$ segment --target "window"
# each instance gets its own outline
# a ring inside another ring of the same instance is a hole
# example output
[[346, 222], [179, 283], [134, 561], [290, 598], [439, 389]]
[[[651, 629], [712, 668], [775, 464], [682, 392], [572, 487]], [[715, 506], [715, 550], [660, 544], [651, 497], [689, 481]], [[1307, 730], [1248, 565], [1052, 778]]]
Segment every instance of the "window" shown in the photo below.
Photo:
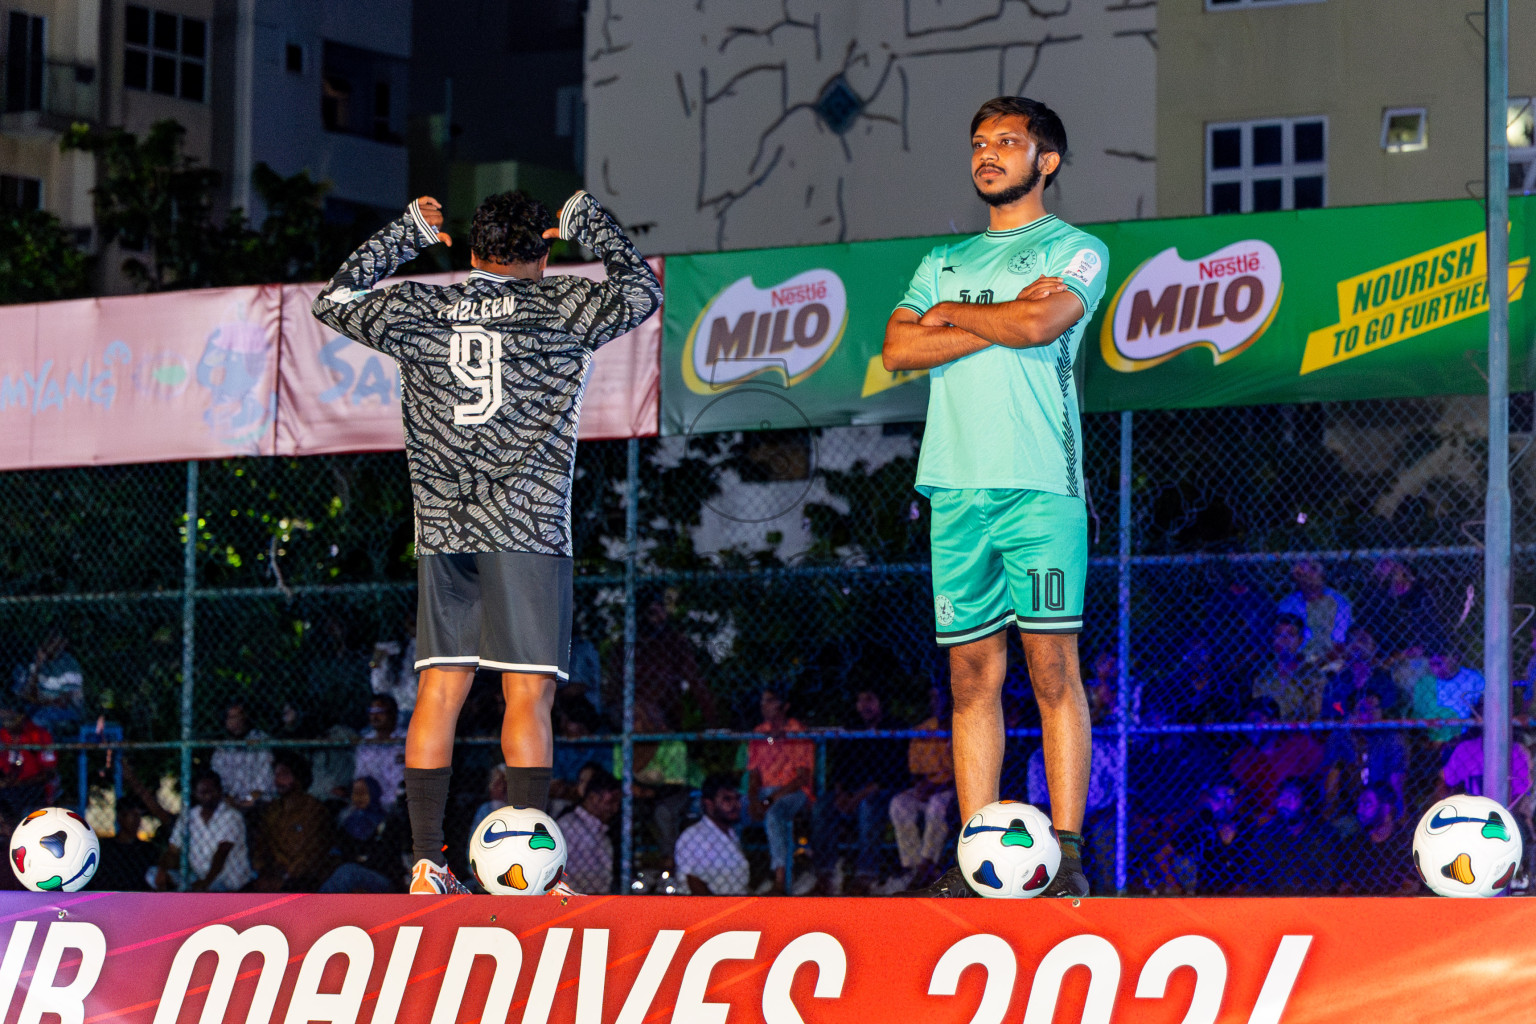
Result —
[[1417, 152], [1427, 148], [1427, 112], [1425, 108], [1397, 108], [1386, 110], [1383, 115], [1381, 147], [1389, 153]]
[[1206, 10], [1211, 11], [1234, 9], [1246, 9], [1283, 6], [1288, 5], [1323, 2], [1321, 0], [1206, 0]]
[[1510, 98], [1508, 106], [1507, 141], [1509, 148], [1509, 191], [1516, 194], [1536, 194], [1536, 98]]
[[13, 10], [7, 18], [7, 36], [4, 109], [6, 113], [42, 110], [45, 67], [45, 18]]
[[128, 4], [125, 14], [124, 86], [128, 88], [200, 102], [206, 99], [207, 60], [208, 38], [206, 21]]
[[0, 175], [0, 209], [25, 210], [39, 210], [42, 206], [42, 183], [39, 179], [6, 175]]
[[1326, 205], [1326, 119], [1311, 117], [1207, 125], [1206, 212], [1211, 214], [1316, 208]]
[[325, 40], [321, 55], [321, 117], [325, 131], [358, 135], [397, 145], [403, 140], [396, 128], [400, 114], [394, 101], [398, 88], [404, 86], [405, 62], [399, 58]]
[[285, 48], [285, 70], [290, 73], [297, 74], [302, 74], [304, 70], [304, 49], [300, 44], [288, 43]]

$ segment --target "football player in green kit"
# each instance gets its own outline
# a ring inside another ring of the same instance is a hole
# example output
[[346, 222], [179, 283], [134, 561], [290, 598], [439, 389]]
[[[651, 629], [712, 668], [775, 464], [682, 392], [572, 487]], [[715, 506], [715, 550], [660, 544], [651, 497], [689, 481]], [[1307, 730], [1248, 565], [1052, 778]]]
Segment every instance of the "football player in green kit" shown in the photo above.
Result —
[[[984, 103], [971, 122], [971, 175], [979, 196], [990, 208], [990, 229], [965, 241], [938, 246], [925, 257], [887, 325], [883, 353], [887, 370], [930, 370], [930, 400], [915, 486], [930, 499], [936, 641], [949, 649], [953, 697], [953, 750], [961, 822], [997, 798], [1005, 741], [1001, 696], [1006, 666], [1006, 629], [1018, 627], [1040, 713], [1052, 817], [1063, 847], [1061, 866], [1043, 894], [1067, 897], [1088, 895], [1081, 859], [1081, 831], [1089, 775], [1091, 731], [1077, 653], [1088, 559], [1075, 362], [1081, 336], [1104, 291], [1108, 252], [1102, 242], [1047, 213], [1042, 197], [1059, 170], [1068, 145], [1061, 119], [1035, 99], [1004, 96]], [[976, 896], [956, 866], [917, 896]]]

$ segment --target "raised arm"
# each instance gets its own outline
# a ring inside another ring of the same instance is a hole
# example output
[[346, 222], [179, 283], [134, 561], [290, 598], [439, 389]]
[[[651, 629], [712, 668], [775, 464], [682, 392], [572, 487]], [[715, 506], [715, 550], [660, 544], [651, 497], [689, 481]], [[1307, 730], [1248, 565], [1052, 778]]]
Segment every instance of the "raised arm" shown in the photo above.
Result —
[[571, 197], [562, 207], [557, 230], [559, 239], [576, 240], [595, 254], [604, 265], [608, 278], [602, 282], [590, 282], [577, 278], [568, 278], [573, 290], [559, 305], [560, 329], [583, 339], [585, 346], [594, 349], [636, 327], [658, 309], [662, 296], [661, 286], [654, 273], [609, 213], [589, 194], [582, 190]]
[[390, 290], [375, 289], [377, 283], [393, 274], [397, 268], [440, 240], [451, 245], [449, 237], [436, 230], [442, 223], [441, 207], [434, 198], [424, 197], [412, 202], [403, 215], [382, 228], [351, 255], [312, 304], [313, 315], [336, 332], [370, 347], [395, 355], [390, 321], [385, 315], [392, 297]]

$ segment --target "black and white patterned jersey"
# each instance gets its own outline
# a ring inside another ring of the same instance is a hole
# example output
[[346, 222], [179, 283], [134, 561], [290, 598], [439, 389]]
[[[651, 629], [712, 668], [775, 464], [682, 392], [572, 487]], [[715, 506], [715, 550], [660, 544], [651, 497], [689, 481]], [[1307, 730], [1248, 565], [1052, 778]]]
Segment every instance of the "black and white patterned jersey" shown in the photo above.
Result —
[[409, 281], [379, 290], [376, 284], [438, 239], [415, 204], [366, 242], [346, 262], [313, 304], [313, 315], [339, 333], [395, 358], [400, 366], [406, 445], [415, 506], [417, 554], [517, 551], [570, 556], [570, 498], [581, 400], [594, 350], [640, 324], [658, 308], [662, 292], [657, 278], [611, 216], [588, 193], [578, 192], [560, 210], [560, 237], [579, 241], [604, 263], [608, 277], [603, 283], [557, 274], [535, 281], [475, 271], [462, 283], [443, 286]]

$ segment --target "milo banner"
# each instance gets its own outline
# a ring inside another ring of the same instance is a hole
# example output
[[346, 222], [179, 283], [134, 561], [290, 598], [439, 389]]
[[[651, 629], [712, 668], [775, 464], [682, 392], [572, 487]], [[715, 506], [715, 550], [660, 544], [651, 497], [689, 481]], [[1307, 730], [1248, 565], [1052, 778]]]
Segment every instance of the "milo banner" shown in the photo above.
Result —
[[[1090, 228], [1108, 243], [1112, 261], [1106, 296], [1085, 340], [1087, 411], [1281, 403], [1485, 392], [1488, 279], [1483, 207], [1471, 200], [1112, 224]], [[1509, 273], [1512, 389], [1529, 388], [1526, 360], [1531, 344], [1524, 294], [1530, 262], [1526, 218], [1533, 207], [1529, 200], [1514, 200]]]
[[738, 252], [668, 258], [665, 285], [662, 370], [662, 433], [669, 435], [744, 429], [780, 429], [810, 426], [922, 421], [928, 407], [926, 374], [885, 372], [880, 359], [885, 324], [921, 260], [941, 237]]
[[[1487, 257], [1481, 205], [1472, 200], [1085, 225], [1110, 248], [1106, 295], [1082, 339], [1085, 411], [1305, 402], [1483, 392], [1487, 328]], [[879, 363], [885, 323], [924, 254], [944, 237], [691, 256], [668, 259], [662, 373], [663, 434], [922, 420], [926, 410], [926, 373], [887, 373]], [[1536, 202], [1514, 198], [1510, 236], [1511, 388], [1530, 388], [1526, 361], [1532, 346], [1523, 293], [1531, 259], [1526, 221]]]

